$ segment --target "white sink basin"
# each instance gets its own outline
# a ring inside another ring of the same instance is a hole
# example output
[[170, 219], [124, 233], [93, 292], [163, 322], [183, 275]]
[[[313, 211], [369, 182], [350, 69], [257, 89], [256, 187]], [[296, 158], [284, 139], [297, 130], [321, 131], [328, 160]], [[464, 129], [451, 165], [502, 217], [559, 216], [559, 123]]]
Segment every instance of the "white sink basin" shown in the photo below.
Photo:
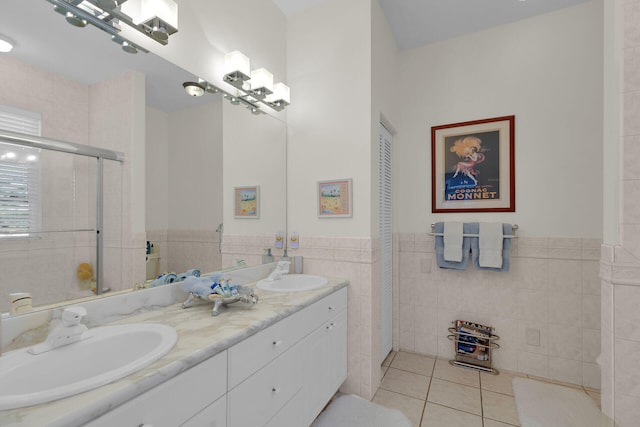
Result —
[[295, 292], [306, 291], [319, 288], [325, 286], [328, 282], [327, 278], [319, 276], [303, 274], [287, 274], [276, 280], [271, 281], [266, 279], [261, 280], [257, 282], [257, 288], [270, 291], [281, 292]]
[[86, 331], [90, 338], [36, 355], [28, 353], [26, 348], [5, 353], [0, 358], [0, 410], [18, 408], [46, 402], [80, 393], [112, 382], [140, 370], [165, 355], [174, 345], [177, 339], [177, 333], [173, 328], [159, 324], [141, 324], [136, 324], [98, 327]]

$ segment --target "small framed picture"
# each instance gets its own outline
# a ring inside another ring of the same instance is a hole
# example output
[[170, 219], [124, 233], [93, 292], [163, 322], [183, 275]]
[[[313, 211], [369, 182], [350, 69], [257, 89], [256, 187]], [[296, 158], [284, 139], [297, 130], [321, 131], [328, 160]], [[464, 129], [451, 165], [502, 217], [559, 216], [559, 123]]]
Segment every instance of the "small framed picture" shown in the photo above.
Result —
[[259, 186], [248, 186], [244, 187], [234, 187], [235, 213], [235, 218], [251, 218], [255, 219], [259, 218], [260, 195]]
[[323, 218], [337, 218], [352, 217], [352, 179], [340, 179], [342, 180], [318, 181], [318, 217]]

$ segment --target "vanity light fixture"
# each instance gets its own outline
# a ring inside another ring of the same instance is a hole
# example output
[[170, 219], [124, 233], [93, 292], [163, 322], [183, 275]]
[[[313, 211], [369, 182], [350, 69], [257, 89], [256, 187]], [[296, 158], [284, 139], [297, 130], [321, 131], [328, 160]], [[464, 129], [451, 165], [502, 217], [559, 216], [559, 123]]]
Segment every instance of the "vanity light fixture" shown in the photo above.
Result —
[[168, 44], [169, 36], [177, 32], [178, 20], [178, 5], [172, 0], [46, 0], [54, 6], [54, 10], [63, 15], [70, 24], [79, 27], [84, 27], [90, 24], [110, 34], [113, 41], [121, 45], [123, 50], [128, 53], [136, 53], [140, 51], [148, 53], [146, 49], [120, 35], [122, 29], [121, 24], [126, 25], [155, 41], [163, 45]]
[[225, 82], [236, 88], [241, 94], [236, 97], [251, 104], [253, 108], [260, 109], [259, 103], [266, 105], [277, 111], [283, 110], [290, 102], [290, 90], [288, 86], [281, 82], [273, 84], [273, 74], [264, 68], [259, 68], [250, 72], [250, 61], [248, 57], [239, 51], [233, 51], [225, 55], [225, 74], [223, 78]]
[[184, 82], [183, 86], [186, 92], [191, 96], [202, 96], [205, 92], [213, 94], [219, 93], [233, 105], [243, 105], [252, 112], [253, 115], [265, 114], [260, 108], [256, 101], [252, 101], [243, 97], [236, 96], [219, 88], [204, 80], [200, 79], [196, 82]]
[[0, 35], [0, 53], [6, 53], [10, 52], [13, 48], [13, 44], [9, 39], [4, 36]]

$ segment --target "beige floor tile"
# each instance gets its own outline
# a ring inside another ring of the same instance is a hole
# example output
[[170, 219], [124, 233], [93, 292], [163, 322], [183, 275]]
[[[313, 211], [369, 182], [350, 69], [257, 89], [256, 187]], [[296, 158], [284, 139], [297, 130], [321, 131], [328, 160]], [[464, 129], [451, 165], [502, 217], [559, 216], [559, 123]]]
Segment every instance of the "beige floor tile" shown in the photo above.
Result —
[[391, 351], [387, 356], [384, 361], [383, 360], [382, 366], [390, 366], [391, 362], [394, 358], [396, 356], [397, 352], [393, 351]]
[[429, 386], [430, 377], [401, 370], [390, 367], [383, 378], [380, 387], [386, 390], [402, 394], [423, 400], [426, 400], [426, 398]]
[[509, 373], [500, 372], [498, 375], [494, 375], [485, 373], [480, 373], [480, 380], [482, 389], [513, 396], [512, 379], [518, 375], [516, 375]]
[[513, 427], [513, 425], [494, 420], [489, 419], [484, 417], [483, 421], [484, 423], [484, 427]]
[[479, 376], [479, 372], [473, 370], [451, 365], [447, 359], [437, 359], [433, 373], [433, 377], [448, 381], [479, 388], [480, 387]]
[[519, 420], [514, 397], [482, 389], [482, 404], [484, 417], [514, 425], [519, 425]]
[[432, 378], [431, 384], [427, 400], [430, 402], [478, 415], [482, 415], [481, 408], [480, 389], [456, 383], [446, 381], [436, 378]]
[[421, 427], [482, 427], [483, 425], [481, 416], [471, 414], [443, 406], [431, 403], [427, 403], [422, 419]]
[[425, 401], [382, 389], [378, 389], [372, 401], [383, 406], [401, 411], [407, 416], [412, 423], [414, 427], [419, 427]]
[[402, 352], [398, 352], [391, 363], [390, 367], [428, 376], [431, 376], [435, 360], [434, 358], [413, 353]]

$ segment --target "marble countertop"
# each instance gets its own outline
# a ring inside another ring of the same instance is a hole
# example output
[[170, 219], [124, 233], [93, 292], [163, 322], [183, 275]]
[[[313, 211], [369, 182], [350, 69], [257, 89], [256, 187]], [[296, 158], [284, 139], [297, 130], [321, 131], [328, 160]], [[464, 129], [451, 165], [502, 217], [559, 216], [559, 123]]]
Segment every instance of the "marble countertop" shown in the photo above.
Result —
[[48, 403], [10, 410], [0, 411], [0, 426], [35, 426], [64, 427], [81, 426], [121, 404], [126, 402], [203, 361], [227, 349], [237, 343], [334, 292], [346, 286], [348, 282], [342, 279], [329, 279], [328, 285], [322, 288], [304, 292], [280, 293], [254, 289], [259, 298], [258, 304], [252, 305], [237, 303], [221, 308], [220, 314], [215, 317], [211, 315], [213, 304], [199, 299], [189, 308], [183, 310], [181, 302], [128, 317], [109, 324], [144, 323], [161, 323], [175, 328], [178, 333], [177, 343], [169, 353], [146, 368], [117, 381], [83, 393]]

